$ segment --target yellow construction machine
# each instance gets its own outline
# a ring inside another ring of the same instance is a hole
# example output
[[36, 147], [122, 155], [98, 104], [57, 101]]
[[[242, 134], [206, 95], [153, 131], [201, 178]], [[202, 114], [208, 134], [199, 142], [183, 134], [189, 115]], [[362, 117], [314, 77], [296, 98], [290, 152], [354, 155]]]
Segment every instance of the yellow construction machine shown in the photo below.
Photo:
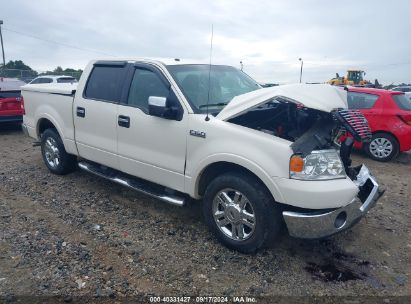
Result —
[[344, 86], [348, 85], [353, 86], [368, 86], [372, 85], [370, 81], [366, 80], [362, 77], [366, 75], [365, 71], [356, 69], [351, 69], [347, 71], [347, 75], [345, 76], [340, 77], [338, 73], [336, 73], [336, 77], [328, 81], [329, 84], [334, 85]]

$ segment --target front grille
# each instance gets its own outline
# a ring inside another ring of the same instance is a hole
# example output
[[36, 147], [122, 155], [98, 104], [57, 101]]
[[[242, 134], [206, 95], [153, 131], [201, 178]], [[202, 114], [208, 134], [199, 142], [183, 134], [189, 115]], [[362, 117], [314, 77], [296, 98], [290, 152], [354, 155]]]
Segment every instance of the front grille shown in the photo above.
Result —
[[368, 122], [364, 116], [359, 110], [342, 109], [334, 112], [334, 116], [342, 125], [354, 138], [355, 140], [363, 142], [370, 142], [372, 135]]

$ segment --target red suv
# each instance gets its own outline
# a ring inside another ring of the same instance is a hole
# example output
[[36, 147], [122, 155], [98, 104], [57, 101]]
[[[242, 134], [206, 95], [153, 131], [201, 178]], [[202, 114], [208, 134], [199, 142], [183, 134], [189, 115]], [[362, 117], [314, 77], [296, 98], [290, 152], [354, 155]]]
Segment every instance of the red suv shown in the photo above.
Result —
[[12, 90], [8, 91], [0, 91], [0, 123], [7, 123], [22, 122], [23, 118], [24, 110], [22, 101], [23, 101], [20, 90]]
[[405, 96], [403, 92], [390, 91], [378, 89], [350, 87], [348, 90], [348, 106], [352, 109], [359, 109], [364, 115], [368, 121], [373, 135], [370, 142], [363, 144], [355, 141], [354, 148], [361, 149], [362, 147], [372, 159], [379, 161], [388, 161], [397, 156], [399, 152], [411, 150], [411, 100]]

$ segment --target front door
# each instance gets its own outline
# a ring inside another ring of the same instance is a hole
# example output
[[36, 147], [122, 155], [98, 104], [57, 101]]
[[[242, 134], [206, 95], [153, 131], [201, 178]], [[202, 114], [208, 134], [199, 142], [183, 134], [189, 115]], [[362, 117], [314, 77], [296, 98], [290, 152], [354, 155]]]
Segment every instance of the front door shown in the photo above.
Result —
[[174, 104], [184, 110], [175, 96], [172, 88], [159, 69], [149, 64], [139, 64], [133, 67], [134, 71], [130, 80], [130, 88], [125, 103], [119, 105], [118, 112], [118, 119], [124, 122], [118, 126], [118, 150], [120, 167], [121, 171], [137, 176], [180, 191], [184, 191], [184, 173], [186, 150], [187, 114], [183, 114], [181, 120], [173, 120], [148, 115], [148, 98], [151, 96], [172, 98]]

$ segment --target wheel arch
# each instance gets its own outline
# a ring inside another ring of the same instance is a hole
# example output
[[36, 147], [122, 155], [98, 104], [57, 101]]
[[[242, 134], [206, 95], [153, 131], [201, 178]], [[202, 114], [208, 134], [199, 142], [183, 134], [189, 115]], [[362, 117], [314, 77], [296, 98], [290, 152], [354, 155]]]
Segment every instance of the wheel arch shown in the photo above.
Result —
[[228, 172], [237, 172], [245, 174], [251, 176], [261, 183], [262, 186], [272, 195], [273, 199], [277, 202], [282, 202], [282, 196], [277, 187], [272, 181], [269, 176], [258, 170], [254, 170], [249, 166], [230, 161], [223, 160], [221, 161], [217, 161], [210, 163], [203, 167], [199, 174], [197, 175], [198, 177], [195, 182], [194, 187], [194, 195], [196, 198], [200, 198], [204, 195], [206, 187], [212, 180], [218, 176]]
[[40, 140], [42, 133], [46, 130], [50, 128], [53, 129], [55, 129], [61, 139], [63, 139], [62, 134], [58, 125], [51, 117], [47, 117], [43, 116], [37, 120], [36, 131], [37, 136]]
[[379, 133], [388, 134], [394, 137], [394, 138], [397, 142], [398, 144], [400, 143], [397, 136], [393, 133], [389, 131], [385, 130], [374, 130], [376, 131], [372, 131], [372, 135], [374, 135]]

